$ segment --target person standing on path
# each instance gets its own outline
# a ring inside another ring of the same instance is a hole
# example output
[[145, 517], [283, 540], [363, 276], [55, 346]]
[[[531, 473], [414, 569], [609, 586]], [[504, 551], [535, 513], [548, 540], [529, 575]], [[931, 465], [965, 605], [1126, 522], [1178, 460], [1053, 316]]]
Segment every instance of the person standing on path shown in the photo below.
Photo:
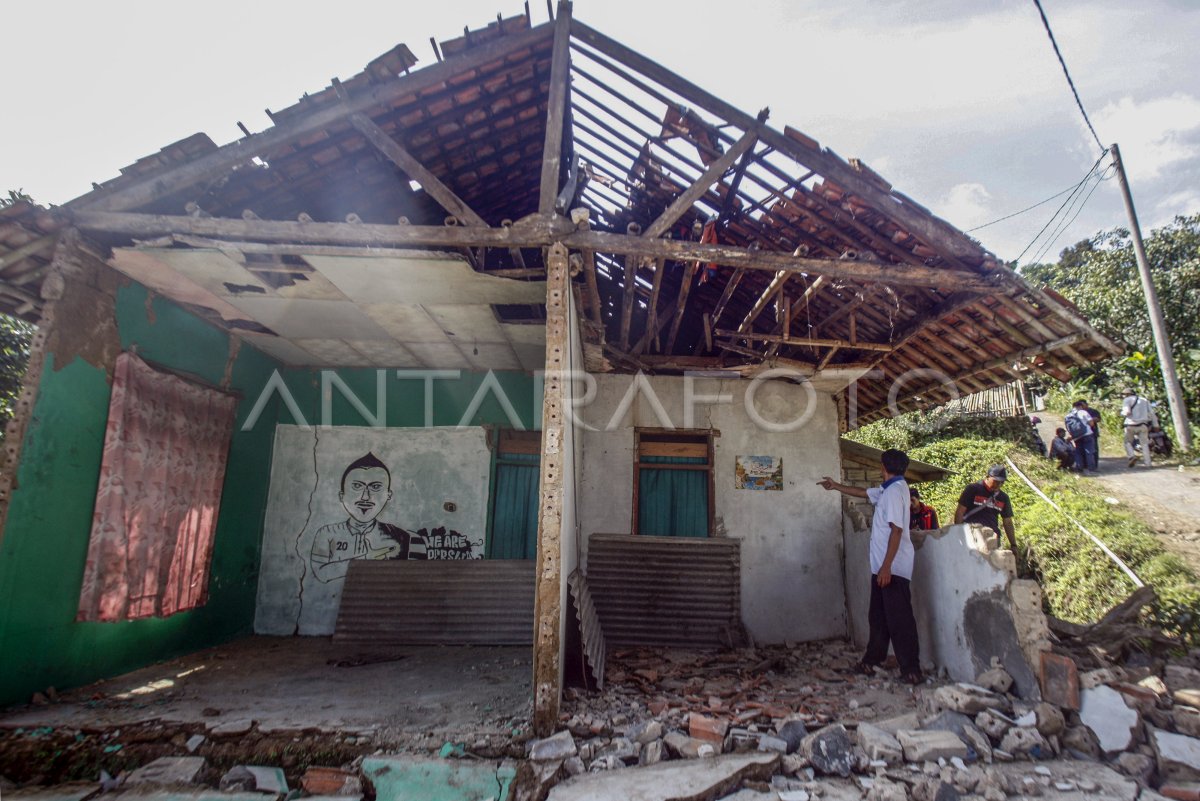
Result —
[[955, 512], [954, 521], [956, 525], [966, 522], [976, 523], [989, 527], [999, 535], [1002, 520], [1003, 529], [1012, 550], [1017, 551], [1013, 521], [1013, 512], [1010, 498], [1000, 489], [1008, 477], [1006, 469], [1002, 464], [994, 464], [989, 468], [985, 477], [981, 482], [969, 484], [962, 492]]
[[1076, 464], [1078, 472], [1093, 475], [1097, 474], [1098, 460], [1097, 439], [1095, 433], [1092, 417], [1088, 410], [1088, 404], [1087, 400], [1079, 399], [1073, 405], [1073, 410], [1067, 414], [1064, 420], [1064, 424], [1075, 446], [1076, 452]]
[[1146, 468], [1151, 467], [1151, 452], [1149, 438], [1149, 428], [1158, 426], [1157, 418], [1151, 403], [1148, 399], [1141, 397], [1131, 388], [1126, 387], [1121, 392], [1123, 399], [1121, 413], [1124, 423], [1124, 445], [1128, 460], [1128, 467], [1133, 467], [1139, 459], [1132, 444], [1136, 439], [1140, 444], [1143, 463]]
[[869, 613], [869, 643], [856, 669], [868, 675], [886, 660], [890, 643], [899, 664], [901, 680], [912, 685], [923, 681], [919, 660], [918, 634], [912, 609], [910, 587], [915, 553], [910, 534], [910, 494], [904, 476], [909, 464], [909, 457], [902, 451], [890, 448], [881, 454], [882, 485], [868, 489], [840, 484], [827, 476], [816, 484], [827, 490], [836, 490], [845, 495], [869, 500], [875, 506], [871, 528], [869, 554], [872, 577]]

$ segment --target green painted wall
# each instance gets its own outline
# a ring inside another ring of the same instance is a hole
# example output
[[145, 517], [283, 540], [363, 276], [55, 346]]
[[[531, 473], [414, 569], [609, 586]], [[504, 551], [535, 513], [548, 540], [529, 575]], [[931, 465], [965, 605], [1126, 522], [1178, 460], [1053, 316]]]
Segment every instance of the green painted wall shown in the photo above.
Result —
[[[25, 438], [5, 533], [0, 544], [0, 704], [24, 701], [37, 689], [75, 686], [223, 641], [250, 630], [253, 619], [262, 526], [267, 496], [276, 401], [264, 409], [264, 419], [251, 431], [234, 433], [212, 559], [209, 601], [205, 607], [164, 618], [115, 623], [78, 623], [74, 621], [85, 562], [110, 394], [106, 371], [79, 359], [48, 354], [31, 422]], [[117, 290], [115, 317], [123, 350], [135, 345], [142, 357], [220, 384], [230, 352], [227, 334], [158, 296], [148, 303], [146, 289], [132, 283]], [[277, 363], [251, 348], [243, 346], [233, 364], [231, 385], [245, 395], [238, 408], [238, 429]]]

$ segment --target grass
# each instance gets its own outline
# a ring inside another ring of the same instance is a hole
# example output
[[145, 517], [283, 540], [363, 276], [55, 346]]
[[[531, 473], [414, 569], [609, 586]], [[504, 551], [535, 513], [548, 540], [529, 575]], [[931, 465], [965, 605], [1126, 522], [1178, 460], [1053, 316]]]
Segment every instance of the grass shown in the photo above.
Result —
[[[952, 518], [959, 494], [967, 482], [981, 479], [989, 465], [1011, 457], [1021, 470], [1062, 508], [1105, 542], [1146, 584], [1153, 586], [1161, 600], [1152, 614], [1163, 629], [1200, 644], [1200, 581], [1181, 559], [1168, 553], [1153, 530], [1136, 518], [1105, 502], [1103, 493], [1087, 479], [1055, 470], [1052, 463], [1008, 441], [965, 435], [933, 442], [912, 449], [909, 456], [955, 470], [955, 477], [921, 486], [923, 499], [935, 507], [944, 521]], [[1015, 474], [1004, 486], [1013, 503], [1021, 564], [1028, 564], [1040, 578], [1050, 614], [1072, 622], [1091, 623], [1135, 589], [1130, 579], [1090, 540], [1074, 524], [1035, 495]]]

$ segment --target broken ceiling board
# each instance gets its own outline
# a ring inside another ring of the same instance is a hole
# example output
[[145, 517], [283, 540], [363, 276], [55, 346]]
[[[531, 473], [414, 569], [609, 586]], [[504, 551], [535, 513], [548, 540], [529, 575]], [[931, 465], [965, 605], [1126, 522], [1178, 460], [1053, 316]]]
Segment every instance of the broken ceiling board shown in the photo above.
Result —
[[400, 343], [391, 341], [356, 340], [346, 343], [356, 351], [367, 357], [375, 366], [387, 368], [413, 368], [422, 366], [421, 360]]
[[304, 366], [312, 364], [315, 360], [313, 354], [307, 351], [290, 340], [275, 336], [248, 332], [243, 332], [238, 334], [241, 339], [267, 355], [288, 365], [295, 366]]
[[266, 296], [272, 292], [269, 286], [224, 252], [214, 249], [187, 249], [143, 248], [140, 252], [156, 260], [167, 268], [190, 279], [214, 295], [227, 298], [248, 294]]
[[473, 345], [462, 345], [462, 349], [475, 368], [481, 370], [522, 370], [522, 365], [516, 352], [507, 344], [481, 343]]
[[133, 249], [116, 249], [109, 263], [118, 271], [161, 295], [186, 306], [197, 306], [210, 309], [225, 320], [238, 320], [247, 318], [245, 312], [233, 306], [199, 284], [173, 270], [153, 254]]
[[539, 304], [545, 302], [545, 283], [521, 281], [476, 273], [464, 260], [456, 258], [407, 258], [393, 255], [373, 257], [310, 255], [305, 259], [331, 280], [346, 296], [361, 303], [452, 304]]
[[437, 369], [458, 369], [469, 370], [473, 367], [459, 348], [452, 343], [407, 343], [406, 347], [416, 356], [420, 359], [425, 366]]
[[490, 305], [428, 305], [424, 307], [429, 314], [441, 327], [451, 339], [461, 343], [508, 343]]
[[396, 339], [408, 343], [448, 343], [449, 339], [443, 329], [428, 313], [424, 308], [418, 305], [391, 303], [361, 304], [365, 312], [383, 328]]
[[255, 297], [243, 296], [230, 301], [239, 309], [281, 336], [294, 339], [324, 339], [387, 340], [391, 338], [381, 326], [364, 313], [362, 309], [349, 301], [292, 300], [275, 297]]
[[345, 367], [357, 367], [374, 366], [370, 358], [356, 350], [344, 341], [333, 339], [297, 339], [296, 344], [312, 354], [315, 358], [309, 361], [313, 365]]

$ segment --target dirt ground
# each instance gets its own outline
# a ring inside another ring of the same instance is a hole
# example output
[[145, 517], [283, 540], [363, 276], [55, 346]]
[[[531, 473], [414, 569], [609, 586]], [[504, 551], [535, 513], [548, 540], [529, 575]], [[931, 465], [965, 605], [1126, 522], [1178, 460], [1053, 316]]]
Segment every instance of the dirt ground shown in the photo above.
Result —
[[[1157, 532], [1168, 551], [1178, 556], [1200, 576], [1200, 468], [1180, 464], [1178, 460], [1165, 460], [1156, 456], [1151, 468], [1147, 469], [1139, 463], [1130, 468], [1121, 441], [1113, 436], [1102, 436], [1099, 475], [1083, 479], [1098, 484], [1106, 495], [1118, 501], [1118, 506], [1133, 514]], [[1062, 426], [1062, 419], [1040, 413], [1043, 423], [1038, 427], [1045, 443], [1049, 445], [1056, 427]]]

